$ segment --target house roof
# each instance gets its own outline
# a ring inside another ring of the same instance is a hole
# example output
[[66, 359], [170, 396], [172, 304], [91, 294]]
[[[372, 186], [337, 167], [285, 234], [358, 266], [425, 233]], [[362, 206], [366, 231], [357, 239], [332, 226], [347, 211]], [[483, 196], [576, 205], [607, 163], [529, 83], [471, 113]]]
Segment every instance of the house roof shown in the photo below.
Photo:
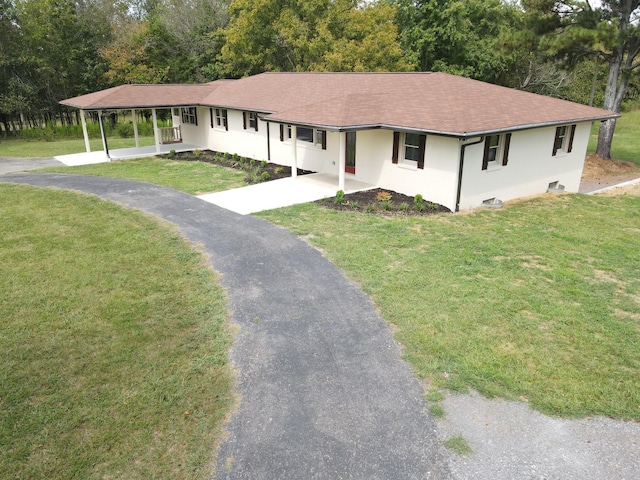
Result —
[[548, 125], [598, 120], [617, 117], [616, 113], [571, 102], [521, 91], [439, 72], [404, 73], [266, 73], [231, 81], [222, 80], [201, 85], [126, 85], [67, 100], [60, 103], [84, 109], [143, 108], [198, 105], [260, 112], [265, 120], [283, 123], [309, 125], [338, 130], [382, 127], [417, 131], [462, 137]]

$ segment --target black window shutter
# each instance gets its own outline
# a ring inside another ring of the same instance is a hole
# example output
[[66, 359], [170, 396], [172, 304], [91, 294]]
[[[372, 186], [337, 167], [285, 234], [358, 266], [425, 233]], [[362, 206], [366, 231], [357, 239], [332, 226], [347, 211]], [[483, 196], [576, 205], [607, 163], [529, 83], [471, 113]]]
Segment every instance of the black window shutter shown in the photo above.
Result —
[[487, 170], [488, 166], [488, 162], [490, 147], [490, 142], [491, 136], [486, 136], [485, 141], [484, 153], [482, 165], [482, 170]]
[[417, 166], [418, 169], [424, 169], [424, 165], [425, 161], [424, 159], [425, 155], [426, 137], [426, 135], [420, 135], [419, 138], [419, 146]]
[[254, 115], [255, 125], [255, 130], [257, 133], [258, 129], [258, 121], [259, 123], [258, 117], [256, 113], [252, 114]]
[[511, 137], [511, 133], [507, 133], [505, 136], [505, 140], [504, 144], [503, 153], [502, 165], [505, 166], [508, 164], [509, 157], [508, 159], [510, 145]]
[[570, 134], [568, 142], [567, 153], [570, 153], [572, 150], [573, 143], [575, 131], [576, 129], [576, 124], [572, 124], [574, 125], [571, 125]]
[[243, 112], [243, 129], [247, 130], [247, 123], [246, 118], [247, 112]]
[[554, 141], [553, 145], [552, 156], [555, 156], [557, 152], [559, 140], [559, 136], [561, 127], [557, 127], [556, 130]]
[[213, 108], [210, 108], [210, 124], [211, 128], [214, 128], [214, 119]]
[[398, 132], [394, 132], [393, 135], [393, 142], [392, 159], [392, 163], [396, 164], [398, 163], [399, 143], [400, 133]]
[[224, 110], [223, 111], [223, 118], [225, 129], [227, 132], [228, 130], [228, 113], [226, 109]]
[[327, 149], [327, 132], [326, 130], [322, 130], [322, 149], [325, 150]]
[[198, 122], [197, 109], [196, 107], [191, 107], [193, 108], [193, 112], [195, 121], [195, 125], [198, 126]]
[[280, 141], [283, 142], [284, 140], [284, 125], [282, 124], [279, 125], [280, 135]]

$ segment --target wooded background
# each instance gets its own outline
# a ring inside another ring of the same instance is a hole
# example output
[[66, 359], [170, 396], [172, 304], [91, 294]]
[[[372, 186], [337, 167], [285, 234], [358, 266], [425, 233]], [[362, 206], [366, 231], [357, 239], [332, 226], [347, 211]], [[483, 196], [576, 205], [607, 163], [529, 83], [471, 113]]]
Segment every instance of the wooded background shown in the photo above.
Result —
[[[77, 115], [58, 104], [60, 100], [125, 83], [197, 83], [223, 78], [237, 78], [266, 71], [442, 71], [618, 111], [640, 103], [640, 0], [601, 1], [499, 0], [119, 0], [0, 0], [0, 128], [5, 136], [25, 128], [43, 128], [48, 123], [75, 124]], [[612, 136], [615, 121], [604, 123], [604, 135]], [[608, 158], [608, 150], [598, 147], [598, 153]]]

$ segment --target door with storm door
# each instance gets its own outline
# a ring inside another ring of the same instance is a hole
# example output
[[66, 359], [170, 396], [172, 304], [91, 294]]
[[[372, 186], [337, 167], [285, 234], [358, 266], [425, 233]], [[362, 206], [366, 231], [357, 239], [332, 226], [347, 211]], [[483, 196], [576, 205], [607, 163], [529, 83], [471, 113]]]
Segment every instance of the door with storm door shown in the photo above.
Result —
[[346, 132], [346, 152], [345, 171], [346, 173], [355, 174], [356, 172], [356, 132]]

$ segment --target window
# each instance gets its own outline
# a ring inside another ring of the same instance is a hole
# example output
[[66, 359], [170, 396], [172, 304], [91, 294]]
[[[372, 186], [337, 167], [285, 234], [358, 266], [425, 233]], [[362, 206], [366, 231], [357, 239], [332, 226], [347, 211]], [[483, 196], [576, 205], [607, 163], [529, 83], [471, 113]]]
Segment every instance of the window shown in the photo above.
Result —
[[247, 128], [255, 129], [253, 130], [258, 131], [258, 123], [259, 125], [257, 113], [253, 112], [243, 112], [243, 127], [246, 131]]
[[218, 127], [225, 128], [225, 130], [228, 130], [228, 116], [227, 111], [226, 109], [222, 109], [216, 108], [215, 111], [215, 125]]
[[572, 150], [573, 141], [575, 133], [576, 125], [574, 124], [570, 126], [560, 126], [556, 128], [554, 143], [552, 153], [553, 156], [556, 156], [558, 152], [565, 153], [570, 153]]
[[312, 128], [302, 127], [297, 127], [297, 140], [312, 143], [314, 143], [314, 132]]
[[426, 141], [426, 135], [422, 134], [410, 133], [394, 132], [393, 143], [392, 162], [395, 164], [403, 164], [420, 169], [424, 169], [424, 161]]
[[[298, 126], [296, 130], [296, 140], [307, 142], [320, 147], [324, 150], [326, 150], [326, 141], [327, 139], [326, 130]], [[291, 125], [284, 125], [280, 124], [280, 140], [282, 141], [287, 140], [292, 138], [292, 130]]]
[[197, 112], [196, 107], [181, 107], [181, 119], [183, 124], [189, 124], [198, 125], [197, 116]]
[[482, 170], [487, 170], [490, 166], [494, 167], [502, 165], [502, 166], [506, 166], [508, 162], [509, 148], [510, 147], [511, 133], [508, 133], [504, 135], [496, 134], [498, 135], [486, 135], [485, 140], [484, 153], [482, 166]]

